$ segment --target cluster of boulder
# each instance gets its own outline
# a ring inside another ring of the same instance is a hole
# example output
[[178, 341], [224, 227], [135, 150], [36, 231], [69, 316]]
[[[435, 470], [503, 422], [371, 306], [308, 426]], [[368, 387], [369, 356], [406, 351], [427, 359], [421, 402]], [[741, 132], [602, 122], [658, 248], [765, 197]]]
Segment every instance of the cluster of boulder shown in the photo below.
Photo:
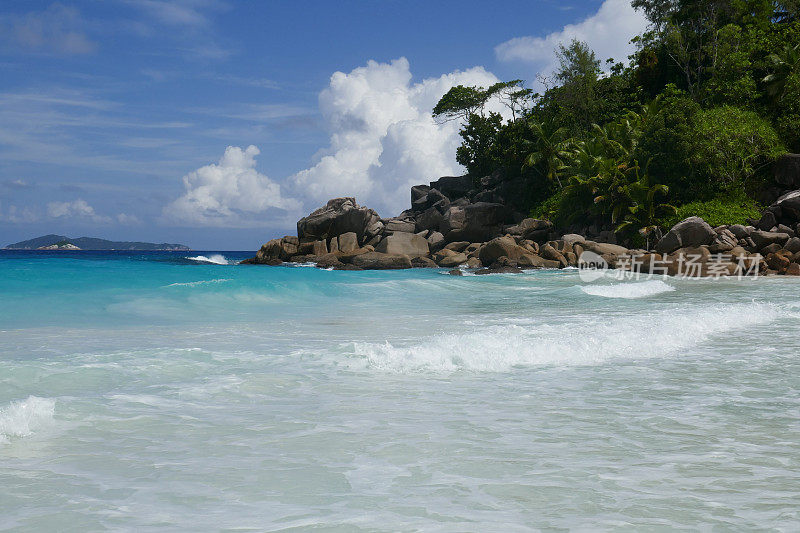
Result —
[[[800, 275], [800, 189], [781, 195], [754, 224], [712, 227], [700, 218], [692, 217], [677, 224], [656, 243], [654, 250], [630, 250], [616, 243], [613, 232], [598, 228], [585, 228], [583, 233], [559, 231], [548, 221], [524, 217], [512, 198], [522, 198], [521, 184], [503, 179], [501, 174], [496, 173], [482, 179], [477, 189], [469, 176], [444, 177], [427, 185], [414, 186], [411, 190], [411, 208], [395, 217], [383, 219], [373, 210], [357, 204], [354, 198], [336, 198], [297, 222], [297, 235], [274, 239], [263, 245], [254, 258], [243, 262], [251, 264], [314, 263], [321, 268], [347, 270], [437, 267], [453, 269], [454, 274], [462, 273], [458, 267], [474, 268], [476, 273], [515, 272], [530, 268], [562, 268], [577, 266], [582, 253], [589, 251], [601, 256], [610, 267], [647, 271], [647, 264], [661, 263], [674, 276], [689, 254], [701, 265], [697, 275], [704, 275], [713, 270], [720, 271], [720, 261], [731, 274], [744, 263], [756, 266], [760, 273]], [[626, 257], [640, 257], [632, 264]]]

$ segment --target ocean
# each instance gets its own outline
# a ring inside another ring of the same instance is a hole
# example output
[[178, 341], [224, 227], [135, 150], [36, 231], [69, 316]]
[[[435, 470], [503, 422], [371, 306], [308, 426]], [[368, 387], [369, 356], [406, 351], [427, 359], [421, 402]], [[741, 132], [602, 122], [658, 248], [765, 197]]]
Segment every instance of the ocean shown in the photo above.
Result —
[[0, 529], [13, 531], [312, 530], [327, 531], [752, 530], [797, 531], [800, 520], [800, 280], [784, 278], [746, 280], [604, 279], [586, 285], [574, 270], [455, 277], [437, 269], [396, 271], [327, 271], [303, 266], [269, 267], [235, 265], [253, 252], [21, 252], [0, 251]]

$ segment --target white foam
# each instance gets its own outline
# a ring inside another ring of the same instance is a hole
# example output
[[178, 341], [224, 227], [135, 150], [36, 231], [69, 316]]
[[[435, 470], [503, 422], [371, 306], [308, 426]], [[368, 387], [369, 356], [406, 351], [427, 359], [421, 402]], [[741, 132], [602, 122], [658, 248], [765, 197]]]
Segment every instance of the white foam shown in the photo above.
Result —
[[30, 396], [25, 400], [12, 402], [7, 406], [0, 409], [0, 443], [8, 443], [11, 438], [26, 437], [31, 435], [37, 430], [53, 421], [55, 401], [51, 399]]
[[580, 289], [585, 293], [590, 295], [611, 298], [616, 298], [631, 299], [647, 297], [667, 292], [676, 291], [674, 287], [660, 280], [647, 280], [647, 281], [631, 283], [619, 283], [608, 285], [590, 285], [580, 286]]
[[770, 304], [753, 303], [749, 304], [713, 305], [689, 310], [674, 308], [629, 315], [583, 317], [580, 321], [556, 324], [535, 323], [528, 325], [513, 324], [479, 328], [467, 333], [438, 335], [409, 346], [394, 346], [390, 344], [361, 343], [354, 345], [354, 355], [361, 359], [358, 365], [391, 372], [450, 372], [454, 371], [503, 372], [518, 367], [547, 366], [568, 366], [602, 364], [612, 360], [663, 357], [685, 354], [693, 347], [698, 346], [717, 335], [771, 322], [787, 314], [789, 310]]
[[213, 254], [209, 256], [200, 255], [193, 257], [187, 257], [186, 259], [199, 262], [206, 263], [216, 264], [221, 265], [227, 265], [231, 264], [229, 260], [220, 254]]
[[191, 287], [208, 284], [214, 284], [227, 282], [232, 281], [232, 279], [220, 278], [221, 279], [203, 280], [193, 282], [177, 283], [173, 283], [166, 286], [169, 287], [177, 287], [182, 286]]

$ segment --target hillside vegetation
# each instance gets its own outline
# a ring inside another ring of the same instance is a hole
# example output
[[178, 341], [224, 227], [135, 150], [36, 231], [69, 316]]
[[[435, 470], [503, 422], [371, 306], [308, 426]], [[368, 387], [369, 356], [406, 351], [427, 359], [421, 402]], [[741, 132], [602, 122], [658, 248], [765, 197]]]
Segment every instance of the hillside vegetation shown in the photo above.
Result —
[[[758, 216], [760, 194], [768, 184], [770, 164], [781, 154], [800, 151], [800, 24], [796, 2], [740, 1], [633, 0], [633, 6], [645, 12], [651, 24], [648, 31], [634, 39], [637, 51], [624, 61], [609, 59], [603, 63], [585, 43], [574, 41], [558, 48], [559, 68], [551, 77], [538, 79], [544, 89], [537, 94], [518, 79], [488, 87], [453, 87], [439, 102], [432, 113], [438, 121], [460, 120], [462, 143], [455, 155], [479, 187], [481, 177], [500, 169], [507, 177], [525, 180], [525, 204], [534, 216], [546, 218], [561, 226], [591, 225], [613, 229], [623, 238], [635, 240], [650, 236], [685, 216], [700, 215], [714, 224], [745, 223], [748, 217]], [[510, 119], [488, 109], [497, 100], [506, 105]]]

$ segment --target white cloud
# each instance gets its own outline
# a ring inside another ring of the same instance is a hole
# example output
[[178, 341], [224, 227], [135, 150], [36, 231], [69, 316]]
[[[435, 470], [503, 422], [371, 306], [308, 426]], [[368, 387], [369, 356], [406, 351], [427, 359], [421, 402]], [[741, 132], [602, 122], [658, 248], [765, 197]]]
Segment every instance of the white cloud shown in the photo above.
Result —
[[80, 199], [70, 202], [51, 202], [47, 204], [47, 213], [50, 218], [72, 218], [85, 219], [97, 223], [109, 223], [111, 218], [103, 216], [97, 214], [92, 206], [82, 199]]
[[518, 61], [531, 64], [543, 75], [548, 75], [555, 71], [557, 64], [555, 50], [560, 43], [568, 43], [573, 39], [587, 42], [602, 62], [609, 58], [613, 58], [617, 61], [624, 61], [635, 49], [629, 41], [647, 28], [647, 21], [643, 13], [633, 9], [629, 0], [605, 0], [596, 13], [580, 22], [564, 26], [561, 30], [542, 37], [527, 36], [515, 38], [498, 45], [495, 49], [496, 57], [502, 61]]
[[5, 209], [0, 201], [0, 221], [1, 221], [13, 224], [20, 224], [36, 222], [39, 218], [38, 214], [31, 209], [26, 207], [20, 208], [14, 205], [9, 205]]
[[441, 176], [462, 174], [464, 169], [455, 162], [455, 151], [460, 142], [457, 123], [435, 124], [430, 112], [442, 95], [457, 84], [487, 86], [499, 80], [480, 66], [413, 83], [408, 61], [401, 58], [388, 63], [380, 63], [373, 61], [348, 73], [337, 72], [332, 75], [329, 86], [320, 95], [320, 108], [331, 134], [329, 147], [317, 154], [315, 165], [294, 175], [289, 180], [297, 195], [315, 204], [305, 207], [315, 207], [331, 198], [341, 196], [355, 196], [360, 204], [375, 208], [384, 216], [390, 216], [410, 207], [409, 190], [412, 185], [428, 182]]
[[279, 185], [257, 171], [255, 158], [260, 152], [258, 148], [251, 145], [245, 149], [229, 146], [218, 163], [204, 166], [184, 176], [185, 194], [165, 207], [164, 220], [192, 226], [212, 226], [249, 227], [262, 225], [266, 220], [278, 218], [282, 220], [291, 212], [298, 210], [300, 204], [296, 200], [283, 196]]
[[0, 19], [0, 38], [27, 51], [61, 54], [84, 54], [93, 52], [96, 48], [96, 44], [87, 37], [83, 31], [84, 23], [78, 11], [74, 8], [55, 3], [43, 11], [28, 13], [24, 15]]
[[117, 222], [122, 225], [140, 225], [141, 221], [134, 215], [127, 214], [123, 213], [119, 213], [116, 217]]

